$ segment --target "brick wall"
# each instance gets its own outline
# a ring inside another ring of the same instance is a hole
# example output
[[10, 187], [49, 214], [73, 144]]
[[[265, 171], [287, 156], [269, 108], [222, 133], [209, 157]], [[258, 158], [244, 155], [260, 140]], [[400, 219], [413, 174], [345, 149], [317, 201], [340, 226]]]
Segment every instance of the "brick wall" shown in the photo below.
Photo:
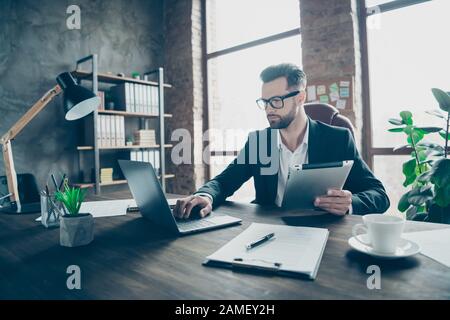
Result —
[[304, 69], [310, 80], [344, 77], [350, 76], [354, 78], [353, 109], [339, 111], [350, 119], [356, 128], [356, 136], [358, 144], [361, 145], [362, 113], [361, 74], [359, 37], [357, 7], [357, 0], [300, 0], [300, 17], [302, 40], [302, 59]]
[[175, 88], [166, 91], [166, 111], [173, 114], [173, 118], [168, 122], [167, 133], [167, 139], [170, 139], [171, 132], [178, 128], [184, 128], [190, 132], [192, 139], [192, 155], [191, 160], [194, 165], [187, 164], [175, 165], [170, 163], [170, 152], [168, 152], [168, 167], [167, 171], [175, 173], [176, 178], [168, 182], [168, 192], [183, 193], [192, 192], [204, 182], [206, 170], [202, 160], [203, 109], [203, 89], [202, 58], [201, 1], [197, 0], [188, 1], [169, 0], [165, 1], [165, 62], [166, 78]]

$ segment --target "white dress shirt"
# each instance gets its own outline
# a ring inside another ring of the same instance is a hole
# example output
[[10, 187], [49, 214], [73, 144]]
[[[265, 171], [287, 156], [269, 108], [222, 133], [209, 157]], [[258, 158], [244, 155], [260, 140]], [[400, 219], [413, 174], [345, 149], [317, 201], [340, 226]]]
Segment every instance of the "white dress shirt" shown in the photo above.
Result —
[[281, 207], [282, 202], [286, 185], [289, 169], [294, 163], [300, 165], [308, 163], [308, 149], [309, 127], [309, 121], [307, 121], [306, 126], [305, 133], [302, 141], [299, 145], [294, 152], [290, 151], [284, 144], [282, 141], [280, 132], [281, 131], [277, 130], [277, 135], [279, 151], [279, 165], [278, 178], [277, 193], [275, 203], [278, 207]]

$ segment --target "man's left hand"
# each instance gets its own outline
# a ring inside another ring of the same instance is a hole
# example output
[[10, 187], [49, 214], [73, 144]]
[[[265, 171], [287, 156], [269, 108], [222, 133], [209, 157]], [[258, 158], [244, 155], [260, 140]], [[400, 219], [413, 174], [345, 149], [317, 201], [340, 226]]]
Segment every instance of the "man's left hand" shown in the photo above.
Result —
[[336, 215], [340, 215], [341, 216], [346, 214], [350, 210], [352, 203], [352, 193], [347, 190], [340, 190], [332, 189], [328, 190], [327, 194], [316, 198], [314, 202], [315, 206]]

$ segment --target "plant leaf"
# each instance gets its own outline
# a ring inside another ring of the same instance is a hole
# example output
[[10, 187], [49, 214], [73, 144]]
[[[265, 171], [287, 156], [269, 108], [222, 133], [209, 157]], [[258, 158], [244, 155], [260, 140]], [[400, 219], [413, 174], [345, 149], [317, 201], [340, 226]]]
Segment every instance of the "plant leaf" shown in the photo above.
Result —
[[450, 204], [450, 159], [443, 158], [445, 159], [440, 159], [436, 161], [430, 171], [431, 175], [430, 181], [434, 184], [435, 197], [434, 199], [436, 204], [441, 207], [448, 207]]
[[416, 175], [416, 160], [414, 159], [410, 159], [410, 160], [404, 163], [402, 167], [403, 168], [402, 170], [405, 177], [405, 182], [404, 180], [403, 186], [405, 186], [406, 187], [414, 182], [417, 176]]
[[409, 192], [403, 194], [399, 201], [398, 205], [397, 207], [400, 212], [403, 212], [407, 210], [410, 206], [409, 202], [408, 201]]
[[447, 112], [450, 112], [450, 96], [444, 91], [440, 89], [436, 88], [432, 88], [432, 92], [435, 98], [439, 104], [440, 109]]
[[421, 192], [421, 188], [415, 188], [411, 190], [408, 196], [408, 202], [412, 205], [416, 206], [420, 206], [424, 204], [427, 201], [432, 199], [433, 197], [433, 193], [430, 187]]
[[[413, 138], [414, 139], [414, 143], [418, 143], [419, 141], [423, 139], [424, 135], [424, 133], [420, 130], [416, 130], [416, 128], [412, 128], [411, 133], [411, 135], [408, 135], [407, 139], [408, 143], [412, 144], [412, 140]], [[412, 136], [412, 138], [410, 137]]]
[[439, 127], [417, 127], [417, 129], [421, 130], [425, 133], [431, 133], [438, 132], [443, 129]]
[[446, 131], [442, 130], [441, 130], [439, 133], [440, 136], [444, 139], [450, 140], [450, 132], [446, 138], [446, 135], [447, 134]]
[[398, 125], [397, 126], [405, 124], [402, 121], [402, 120], [394, 118], [390, 118], [389, 120], [388, 118], [388, 122], [394, 125]]
[[409, 111], [401, 111], [400, 114], [401, 120], [402, 118], [402, 123], [408, 125], [412, 125], [413, 123], [412, 117], [412, 113]]
[[436, 109], [435, 110], [431, 110], [425, 111], [426, 113], [437, 117], [442, 119], [446, 119], [445, 118], [443, 114], [440, 110]]
[[417, 181], [425, 183], [428, 183], [430, 181], [431, 177], [431, 171], [426, 171], [428, 172], [425, 172], [418, 176]]
[[404, 131], [403, 128], [391, 128], [387, 130], [390, 132], [403, 132]]
[[398, 150], [406, 149], [407, 148], [411, 146], [408, 144], [405, 145], [403, 145], [395, 147], [393, 149], [394, 152]]
[[413, 220], [417, 213], [417, 207], [413, 206], [410, 206], [406, 211], [406, 219], [409, 220]]

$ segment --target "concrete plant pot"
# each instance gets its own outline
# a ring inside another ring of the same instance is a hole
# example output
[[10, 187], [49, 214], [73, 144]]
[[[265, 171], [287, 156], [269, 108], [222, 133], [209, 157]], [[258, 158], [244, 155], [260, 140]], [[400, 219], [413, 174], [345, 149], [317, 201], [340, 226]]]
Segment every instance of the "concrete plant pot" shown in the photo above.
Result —
[[94, 220], [93, 216], [89, 213], [83, 213], [72, 216], [68, 215], [61, 216], [60, 221], [60, 246], [73, 247], [86, 245], [92, 242], [94, 238]]

